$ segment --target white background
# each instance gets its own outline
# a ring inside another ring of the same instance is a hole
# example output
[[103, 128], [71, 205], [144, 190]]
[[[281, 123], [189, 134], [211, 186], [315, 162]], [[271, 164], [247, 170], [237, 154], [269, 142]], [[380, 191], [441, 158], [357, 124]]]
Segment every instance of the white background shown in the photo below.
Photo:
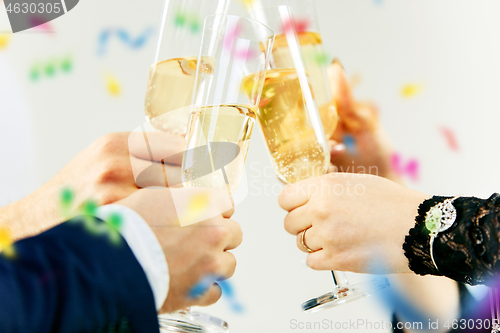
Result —
[[[318, 0], [318, 14], [325, 45], [330, 55], [339, 57], [350, 76], [357, 75], [362, 79], [354, 90], [358, 98], [374, 100], [380, 108], [382, 122], [404, 159], [415, 158], [421, 162], [420, 182], [408, 182], [409, 186], [430, 194], [467, 194], [485, 197], [499, 190], [497, 139], [500, 122], [499, 104], [500, 88], [500, 2], [492, 0], [471, 1], [459, 0], [380, 0]], [[111, 38], [105, 57], [97, 56], [99, 32], [107, 28], [124, 28], [135, 37], [151, 26], [158, 27], [162, 0], [133, 1], [127, 0], [83, 0], [71, 12], [51, 23], [56, 33], [25, 32], [11, 37], [6, 49], [0, 49], [0, 206], [24, 196], [52, 177], [73, 157], [98, 137], [108, 132], [132, 130], [144, 121], [143, 103], [148, 71], [155, 49], [154, 37], [141, 50], [132, 50], [115, 38]], [[205, 310], [229, 321], [232, 333], [298, 332], [290, 328], [290, 320], [319, 321], [324, 318], [340, 322], [361, 319], [373, 321], [390, 320], [390, 311], [384, 308], [376, 296], [314, 315], [301, 314], [299, 306], [302, 301], [329, 291], [332, 286], [329, 273], [309, 270], [305, 264], [305, 256], [296, 249], [294, 238], [283, 230], [284, 213], [277, 204], [277, 195], [282, 186], [270, 172], [270, 163], [260, 136], [255, 134], [247, 161], [250, 194], [237, 208], [234, 219], [241, 223], [244, 233], [244, 242], [235, 252], [239, 265], [232, 282], [239, 300], [245, 307], [244, 314], [233, 314], [224, 300]], [[29, 73], [33, 63], [73, 55], [74, 69], [71, 74], [61, 74], [34, 82], [29, 81]], [[116, 76], [122, 86], [122, 94], [117, 97], [107, 94], [104, 76], [107, 72]], [[440, 125], [453, 129], [461, 150], [452, 152], [439, 130]], [[401, 97], [401, 87], [409, 83], [422, 84], [422, 92], [409, 100]], [[351, 281], [363, 281], [367, 276], [351, 274]], [[257, 175], [266, 168], [269, 176]], [[0, 20], [6, 20], [0, 9]]]

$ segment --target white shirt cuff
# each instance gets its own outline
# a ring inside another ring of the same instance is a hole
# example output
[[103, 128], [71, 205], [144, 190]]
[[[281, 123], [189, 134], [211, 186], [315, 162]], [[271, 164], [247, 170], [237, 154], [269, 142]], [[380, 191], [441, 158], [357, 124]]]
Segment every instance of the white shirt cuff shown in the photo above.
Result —
[[167, 262], [161, 246], [155, 235], [146, 222], [140, 215], [130, 208], [119, 205], [113, 204], [99, 207], [96, 215], [99, 219], [106, 220], [111, 213], [119, 214], [122, 218], [123, 223], [119, 231], [122, 236], [125, 240], [144, 271], [153, 293], [157, 311], [162, 307], [167, 297], [169, 285], [169, 276]]

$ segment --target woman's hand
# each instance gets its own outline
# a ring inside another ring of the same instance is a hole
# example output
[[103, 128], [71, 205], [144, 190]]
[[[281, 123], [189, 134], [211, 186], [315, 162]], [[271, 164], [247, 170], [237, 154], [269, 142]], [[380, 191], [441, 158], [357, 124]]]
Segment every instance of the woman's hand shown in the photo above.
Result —
[[[355, 99], [345, 73], [339, 61], [333, 61], [328, 70], [328, 74], [332, 95], [336, 103], [339, 120], [336, 130], [330, 141], [331, 162], [335, 171], [351, 173], [367, 173], [380, 176], [401, 183], [401, 179], [393, 172], [390, 162], [390, 158], [394, 151], [392, 144], [379, 122], [378, 112], [374, 104], [367, 102], [360, 102]], [[344, 142], [347, 134], [353, 139], [352, 143]], [[347, 149], [341, 147], [336, 143], [345, 143]]]
[[285, 229], [293, 235], [297, 235], [297, 245], [302, 251], [309, 252], [302, 244], [302, 231], [307, 230], [304, 239], [305, 245], [315, 252], [309, 254], [307, 260], [308, 266], [317, 270], [334, 270], [367, 273], [392, 273], [409, 272], [408, 261], [404, 254], [402, 247], [405, 237], [414, 225], [419, 204], [430, 197], [422, 193], [406, 188], [386, 179], [370, 175], [339, 173], [331, 173], [324, 176], [303, 181], [286, 187], [279, 196], [280, 206], [289, 212], [285, 219]]

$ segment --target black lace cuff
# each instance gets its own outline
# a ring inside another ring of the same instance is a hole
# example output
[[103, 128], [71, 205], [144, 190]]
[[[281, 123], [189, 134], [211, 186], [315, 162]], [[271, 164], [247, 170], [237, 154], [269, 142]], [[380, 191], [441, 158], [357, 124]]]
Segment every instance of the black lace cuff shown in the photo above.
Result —
[[409, 268], [416, 273], [422, 275], [442, 275], [457, 281], [473, 285], [487, 283], [493, 278], [498, 276], [497, 272], [500, 267], [499, 255], [500, 213], [500, 194], [495, 194], [485, 201], [474, 197], [465, 197], [457, 198], [453, 203], [457, 211], [456, 221], [450, 229], [438, 234], [434, 242], [433, 249], [434, 258], [439, 271], [435, 268], [430, 255], [429, 232], [425, 226], [425, 217], [430, 208], [448, 198], [435, 196], [423, 202], [419, 208], [415, 226], [406, 237], [403, 247], [406, 256], [409, 260]]

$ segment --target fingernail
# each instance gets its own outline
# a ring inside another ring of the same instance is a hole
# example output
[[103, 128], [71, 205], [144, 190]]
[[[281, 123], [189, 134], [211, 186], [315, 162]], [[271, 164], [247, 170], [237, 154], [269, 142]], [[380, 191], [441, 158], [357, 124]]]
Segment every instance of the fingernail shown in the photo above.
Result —
[[340, 143], [342, 144], [337, 144], [331, 147], [331, 151], [344, 151], [346, 148], [345, 144], [344, 144]]
[[331, 65], [336, 64], [340, 65], [345, 72], [345, 68], [339, 59], [340, 58], [335, 57], [332, 61]]

